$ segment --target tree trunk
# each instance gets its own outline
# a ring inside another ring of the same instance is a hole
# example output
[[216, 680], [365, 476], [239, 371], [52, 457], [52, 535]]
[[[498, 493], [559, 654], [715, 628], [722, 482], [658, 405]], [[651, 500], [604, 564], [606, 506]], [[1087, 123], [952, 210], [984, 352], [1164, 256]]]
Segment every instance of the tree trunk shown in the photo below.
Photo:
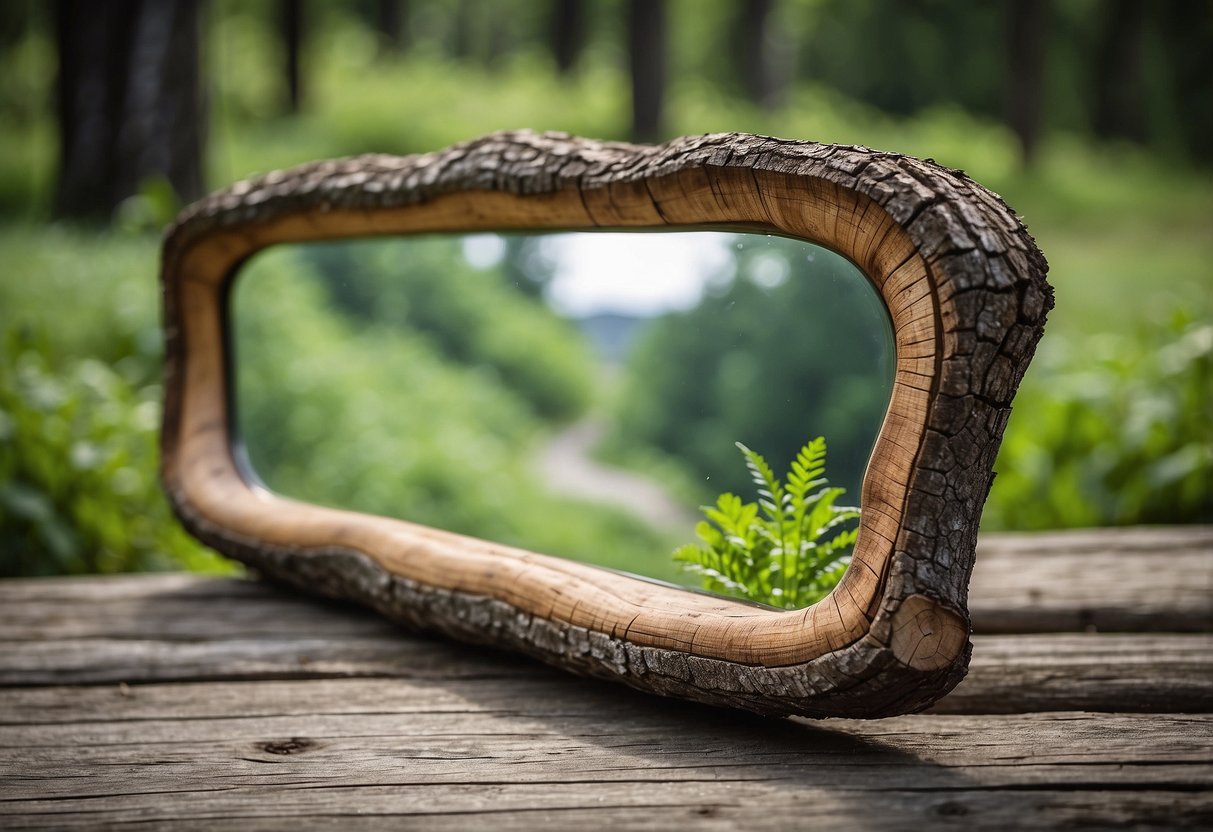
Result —
[[398, 54], [406, 50], [412, 37], [409, 25], [410, 9], [408, 0], [376, 0], [373, 24], [380, 37], [380, 47], [382, 51], [391, 54]]
[[1213, 17], [1213, 5], [1206, 0], [1174, 0], [1161, 8], [1163, 21], [1162, 33], [1164, 48], [1171, 66], [1171, 89], [1178, 116], [1177, 130], [1193, 162], [1206, 166], [1210, 165], [1209, 148], [1213, 146], [1213, 67]]
[[1119, 138], [1142, 142], [1146, 139], [1146, 127], [1142, 59], [1143, 34], [1149, 5], [1138, 0], [1111, 0], [1106, 24], [1099, 44], [1095, 62], [1093, 130], [1100, 138]]
[[122, 200], [136, 193], [143, 181], [153, 176], [165, 176], [181, 200], [194, 200], [203, 190], [202, 161], [205, 118], [199, 71], [199, 0], [59, 0], [55, 7], [55, 34], [59, 57], [57, 92], [60, 163], [54, 210], [58, 217], [106, 219]]
[[474, 45], [473, 19], [474, 13], [471, 0], [457, 0], [454, 6], [451, 36], [451, 56], [460, 61], [465, 61], [471, 58], [475, 50]]
[[554, 0], [552, 11], [552, 50], [558, 73], [564, 75], [570, 74], [575, 67], [584, 44], [586, 31], [586, 0]]
[[278, 12], [281, 38], [283, 46], [283, 68], [286, 87], [286, 111], [292, 114], [299, 113], [301, 106], [302, 95], [301, 72], [301, 57], [303, 34], [303, 17], [302, 0], [280, 0]]
[[632, 139], [641, 142], [655, 141], [662, 135], [666, 66], [665, 44], [666, 38], [666, 0], [628, 0], [628, 29], [630, 68], [632, 87]]
[[776, 0], [737, 0], [731, 41], [735, 71], [747, 98], [767, 109], [773, 109], [781, 103], [782, 89], [781, 67], [783, 55], [777, 32], [772, 31], [771, 20]]
[[1006, 120], [1018, 139], [1023, 163], [1029, 166], [1035, 158], [1042, 126], [1045, 69], [1047, 58], [1050, 9], [1049, 0], [1008, 0], [1006, 8], [1007, 42], [1008, 49], [1006, 99]]

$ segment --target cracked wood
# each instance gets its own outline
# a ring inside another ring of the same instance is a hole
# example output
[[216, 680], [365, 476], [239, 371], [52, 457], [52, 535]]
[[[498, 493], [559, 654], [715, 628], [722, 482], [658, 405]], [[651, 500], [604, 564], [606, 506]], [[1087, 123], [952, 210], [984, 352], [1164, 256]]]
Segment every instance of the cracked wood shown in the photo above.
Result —
[[[925, 708], [962, 679], [969, 657], [967, 594], [980, 513], [1012, 397], [1036, 346], [1051, 299], [1044, 259], [1012, 211], [961, 172], [898, 154], [738, 134], [698, 136], [650, 147], [525, 132], [496, 134], [435, 153], [411, 157], [368, 156], [317, 163], [241, 182], [186, 209], [166, 239], [163, 264], [167, 353], [163, 472], [169, 495], [187, 527], [205, 541], [265, 572], [309, 590], [360, 601], [409, 624], [469, 640], [517, 649], [567, 669], [621, 681], [649, 691], [774, 713], [875, 717]], [[397, 521], [299, 505], [248, 485], [232, 455], [228, 426], [223, 298], [241, 262], [260, 248], [288, 241], [385, 234], [483, 229], [689, 226], [732, 226], [796, 236], [833, 248], [856, 262], [881, 293], [893, 322], [898, 364], [890, 406], [866, 475], [861, 501], [864, 511], [852, 566], [830, 597], [802, 611], [782, 612], [697, 595], [561, 560]]]

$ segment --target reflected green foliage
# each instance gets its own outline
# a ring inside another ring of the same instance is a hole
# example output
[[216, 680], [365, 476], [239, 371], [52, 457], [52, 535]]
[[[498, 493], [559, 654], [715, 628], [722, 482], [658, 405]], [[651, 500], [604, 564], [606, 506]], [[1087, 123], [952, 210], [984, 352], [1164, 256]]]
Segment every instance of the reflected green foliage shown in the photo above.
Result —
[[356, 244], [345, 242], [312, 245], [300, 251], [305, 260], [323, 280], [332, 306], [356, 320], [419, 331], [451, 362], [477, 365], [499, 377], [503, 385], [513, 388], [542, 418], [568, 420], [584, 411], [591, 397], [591, 357], [571, 324], [553, 315], [541, 302], [523, 296], [506, 282], [500, 266], [477, 270], [461, 256], [459, 238], [430, 237]]
[[1016, 403], [1010, 428], [996, 467], [999, 473], [985, 518], [990, 527], [1012, 529], [1045, 529], [1079, 526], [1213, 522], [1213, 325], [1178, 316], [1166, 330], [1159, 348], [1143, 352], [1140, 343], [1160, 337], [1156, 334], [1118, 333], [1088, 339], [1079, 346], [1063, 338], [1047, 340]]
[[700, 484], [700, 501], [721, 490], [740, 491], [748, 480], [735, 464], [733, 445], [740, 436], [767, 450], [774, 459], [793, 460], [809, 429], [829, 437], [836, 482], [856, 494], [888, 402], [892, 381], [891, 333], [888, 318], [874, 289], [851, 263], [829, 251], [788, 239], [747, 235], [735, 251], [735, 278], [723, 283], [696, 308], [655, 320], [632, 354], [619, 404], [618, 445], [650, 445], [683, 462]]
[[[626, 514], [549, 495], [537, 480], [531, 455], [543, 433], [552, 396], [549, 385], [571, 374], [559, 415], [571, 415], [590, 378], [591, 366], [578, 336], [537, 301], [507, 287], [496, 272], [467, 273], [459, 279], [435, 280], [432, 274], [456, 277], [462, 265], [455, 240], [410, 240], [405, 253], [396, 245], [371, 244], [340, 255], [353, 261], [343, 283], [324, 276], [336, 254], [296, 248], [265, 252], [241, 275], [235, 297], [238, 421], [254, 471], [272, 488], [295, 498], [395, 517], [549, 553], [669, 578], [676, 574], [664, 556], [666, 538]], [[533, 370], [544, 372], [543, 384], [528, 386], [509, 373], [508, 358], [518, 346], [534, 351]], [[473, 343], [487, 350], [480, 363], [452, 355], [452, 345], [469, 334], [454, 331], [473, 323], [480, 331]], [[377, 303], [359, 304], [366, 286], [384, 290]], [[414, 303], [423, 303], [424, 318], [413, 317]], [[335, 309], [332, 292], [348, 293]]]
[[826, 487], [826, 441], [819, 436], [804, 445], [790, 465], [786, 485], [777, 478], [764, 458], [741, 443], [736, 443], [759, 495], [758, 503], [744, 503], [740, 497], [727, 492], [718, 497], [715, 506], [701, 509], [710, 522], [699, 522], [695, 532], [704, 545], [686, 544], [675, 551], [674, 558], [702, 580], [705, 588], [788, 609], [799, 609], [820, 600], [840, 581], [848, 565], [859, 529], [842, 527], [860, 518], [859, 508], [834, 505], [846, 489]]

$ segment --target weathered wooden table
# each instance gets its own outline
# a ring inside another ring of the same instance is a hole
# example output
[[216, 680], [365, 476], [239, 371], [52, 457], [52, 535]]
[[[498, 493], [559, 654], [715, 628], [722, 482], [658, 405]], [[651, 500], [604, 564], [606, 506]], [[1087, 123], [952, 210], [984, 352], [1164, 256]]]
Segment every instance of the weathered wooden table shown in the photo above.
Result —
[[1014, 827], [1213, 828], [1213, 528], [1186, 528], [989, 537], [983, 540], [972, 592], [976, 645], [971, 675], [931, 713], [872, 722], [776, 720], [672, 702], [556, 672], [528, 660], [413, 635], [358, 609], [306, 599], [260, 583], [176, 575], [0, 581], [0, 828], [141, 825], [240, 828], [324, 827], [707, 829]]

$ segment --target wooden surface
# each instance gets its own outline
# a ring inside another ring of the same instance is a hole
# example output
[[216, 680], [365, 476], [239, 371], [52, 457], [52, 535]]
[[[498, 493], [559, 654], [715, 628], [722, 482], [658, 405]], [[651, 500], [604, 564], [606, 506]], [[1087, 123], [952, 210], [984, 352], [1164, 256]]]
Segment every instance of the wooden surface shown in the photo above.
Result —
[[[962, 172], [896, 153], [735, 133], [685, 137], [652, 147], [521, 131], [493, 134], [428, 154], [405, 157], [374, 155], [317, 162], [241, 181], [186, 208], [166, 236], [162, 263], [167, 351], [161, 473], [176, 511], [190, 531], [211, 546], [301, 589], [358, 601], [398, 619], [471, 642], [503, 647], [645, 690], [770, 713], [822, 716], [879, 716], [917, 711], [951, 690], [966, 672], [970, 651], [966, 596], [980, 516], [1014, 393], [1034, 352], [1052, 301], [1044, 257], [1012, 209]], [[275, 496], [245, 477], [231, 447], [225, 301], [240, 265], [259, 250], [281, 243], [436, 231], [724, 227], [792, 236], [826, 246], [850, 258], [870, 280], [889, 313], [897, 357], [890, 402], [864, 478], [858, 536], [849, 569], [829, 596], [803, 610], [776, 610], [698, 595], [396, 520], [309, 506]]]
[[[165, 575], [0, 582], [0, 829], [121, 826], [192, 828], [659, 829], [1209, 828], [1213, 823], [1213, 638], [1203, 625], [1213, 612], [1213, 528], [993, 536], [982, 541], [970, 599], [975, 622], [994, 621], [1000, 634], [975, 634], [971, 674], [930, 713], [873, 721], [765, 718], [662, 699], [554, 670], [516, 656], [413, 635], [359, 608], [311, 600], [258, 582]], [[1011, 633], [1016, 597], [1044, 610], [1063, 631]], [[1166, 550], [1187, 552], [1183, 569], [1151, 564]], [[1149, 632], [1104, 632], [1098, 622], [1140, 622]]]

